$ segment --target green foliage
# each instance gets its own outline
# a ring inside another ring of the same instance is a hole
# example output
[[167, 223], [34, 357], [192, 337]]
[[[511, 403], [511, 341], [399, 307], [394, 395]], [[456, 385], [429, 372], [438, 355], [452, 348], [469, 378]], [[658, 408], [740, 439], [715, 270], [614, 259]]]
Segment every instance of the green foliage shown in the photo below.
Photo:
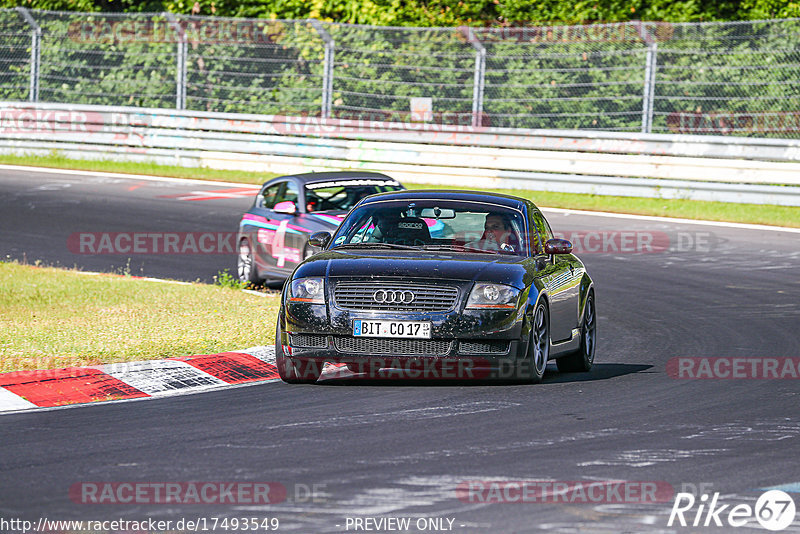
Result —
[[761, 20], [779, 18], [800, 18], [800, 2], [796, 0], [792, 1], [782, 0], [741, 0], [737, 14], [737, 17], [742, 19]]
[[[653, 132], [685, 132], [686, 119], [692, 128], [734, 113], [738, 135], [798, 136], [800, 121], [799, 20], [723, 24], [631, 23], [514, 27], [518, 21], [554, 20], [558, 22], [623, 21], [634, 18], [698, 21], [735, 16], [756, 18], [797, 12], [797, 4], [776, 0], [741, 0], [709, 4], [691, 0], [674, 3], [640, 0], [582, 0], [570, 5], [552, 0], [532, 3], [528, 0], [410, 0], [367, 0], [356, 5], [347, 0], [278, 0], [270, 5], [257, 1], [178, 0], [160, 7], [195, 15], [176, 15], [186, 39], [186, 108], [204, 111], [319, 116], [322, 108], [324, 41], [310, 22], [272, 19], [312, 17], [359, 23], [377, 23], [394, 27], [322, 23], [335, 42], [332, 113], [337, 118], [409, 121], [412, 97], [431, 97], [435, 123], [471, 125], [477, 49], [469, 42], [466, 24], [500, 23], [504, 26], [472, 28], [487, 51], [482, 126], [641, 131], [647, 57], [655, 57], [657, 63]], [[41, 101], [168, 108], [176, 106], [179, 39], [174, 25], [161, 14], [73, 14], [35, 11], [34, 15], [42, 28], [40, 92]], [[27, 100], [30, 80], [30, 29], [16, 11], [0, 11], [1, 44], [0, 99]], [[104, 0], [103, 9], [133, 7], [132, 0]], [[731, 133], [730, 124], [709, 124], [706, 133]], [[209, 14], [263, 17], [246, 19], [227, 19]], [[450, 25], [442, 28], [412, 28], [408, 25]], [[648, 44], [658, 44], [658, 53], [648, 55]]]
[[591, 22], [619, 22], [633, 20], [654, 20], [671, 22], [747, 20], [800, 17], [800, 3], [796, 0], [725, 0], [717, 2], [694, 0], [580, 0], [573, 2], [557, 0], [260, 0], [0, 0], [0, 7], [24, 6], [29, 8], [58, 11], [155, 12], [167, 11], [184, 14], [277, 19], [304, 19], [310, 17], [333, 22], [380, 25], [420, 26], [490, 25], [577, 24]]
[[13, 8], [19, 6], [31, 9], [35, 9], [55, 11], [77, 11], [88, 12], [101, 10], [102, 2], [95, 0], [4, 0], [0, 0], [0, 8]]
[[591, 22], [618, 22], [632, 20], [654, 20], [676, 22], [754, 19], [798, 16], [798, 2], [790, 0], [729, 0], [717, 2], [705, 2], [701, 0], [579, 0], [575, 3], [559, 0], [278, 0], [267, 2], [255, 0], [236, 2], [231, 0], [211, 1], [178, 0], [165, 2], [164, 7], [171, 11], [182, 13], [196, 12], [205, 15], [299, 19], [310, 17], [331, 21], [361, 24], [415, 26], [491, 25], [576, 24]]
[[244, 283], [234, 276], [230, 274], [229, 269], [225, 269], [224, 271], [218, 271], [218, 274], [213, 277], [214, 285], [234, 289], [241, 289], [245, 287]]
[[2, 36], [0, 52], [0, 99], [7, 100], [26, 100], [29, 92], [30, 54], [31, 40], [29, 27], [16, 12], [0, 11], [0, 32]]

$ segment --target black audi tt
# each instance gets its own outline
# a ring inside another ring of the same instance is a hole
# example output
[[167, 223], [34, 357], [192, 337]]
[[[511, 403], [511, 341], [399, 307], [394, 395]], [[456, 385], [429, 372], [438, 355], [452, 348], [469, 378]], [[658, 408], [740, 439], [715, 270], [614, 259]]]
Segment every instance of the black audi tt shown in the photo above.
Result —
[[343, 362], [351, 371], [373, 377], [430, 378], [508, 378], [540, 382], [548, 360], [555, 358], [560, 371], [589, 371], [595, 358], [596, 318], [593, 282], [567, 240], [556, 239], [542, 212], [530, 201], [512, 196], [474, 192], [434, 191], [399, 191], [367, 196], [351, 210], [333, 236], [326, 231], [313, 234], [308, 243], [325, 250], [300, 263], [284, 286], [276, 331], [276, 362], [281, 378], [288, 383], [310, 383], [318, 380], [325, 362]]

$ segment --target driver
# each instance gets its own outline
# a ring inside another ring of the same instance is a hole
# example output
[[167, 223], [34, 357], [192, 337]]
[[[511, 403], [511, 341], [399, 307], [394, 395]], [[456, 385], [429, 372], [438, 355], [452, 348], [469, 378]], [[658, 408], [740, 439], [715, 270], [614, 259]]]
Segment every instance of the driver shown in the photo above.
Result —
[[321, 204], [321, 200], [313, 191], [307, 190], [306, 193], [306, 212], [310, 213], [316, 211], [320, 211]]
[[466, 243], [467, 247], [475, 248], [488, 251], [507, 252], [513, 252], [517, 251], [519, 243], [515, 232], [509, 219], [503, 215], [496, 213], [488, 213], [485, 219], [483, 234], [479, 240]]
[[375, 214], [373, 221], [375, 228], [371, 236], [370, 242], [385, 242], [388, 237], [396, 226], [400, 219], [397, 214], [383, 211]]

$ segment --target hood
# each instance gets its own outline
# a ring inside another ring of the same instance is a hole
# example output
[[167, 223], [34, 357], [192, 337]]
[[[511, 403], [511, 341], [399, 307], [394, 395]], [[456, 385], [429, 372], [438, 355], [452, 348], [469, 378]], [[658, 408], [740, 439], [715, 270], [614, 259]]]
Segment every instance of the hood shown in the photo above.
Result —
[[350, 250], [346, 251], [329, 251], [316, 255], [302, 263], [293, 274], [293, 278], [316, 276], [357, 280], [385, 278], [389, 279], [418, 280], [423, 279], [496, 282], [523, 289], [526, 270], [521, 257], [483, 254], [462, 254], [434, 252], [416, 252], [383, 250], [377, 251]]

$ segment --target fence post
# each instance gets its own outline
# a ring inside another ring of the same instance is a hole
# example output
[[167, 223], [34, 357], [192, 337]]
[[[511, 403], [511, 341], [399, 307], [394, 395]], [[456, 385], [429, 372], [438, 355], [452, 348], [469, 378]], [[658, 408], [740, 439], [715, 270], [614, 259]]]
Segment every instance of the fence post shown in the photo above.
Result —
[[645, 133], [651, 133], [654, 114], [654, 105], [657, 67], [657, 49], [658, 45], [654, 42], [648, 47], [649, 63], [649, 68], [650, 72], [649, 79], [649, 89], [647, 95], [648, 104], [647, 107], [647, 114], [645, 128]]
[[641, 129], [642, 133], [651, 133], [654, 110], [654, 96], [656, 80], [657, 54], [657, 43], [650, 43], [646, 53], [645, 76], [643, 94], [642, 123]]
[[29, 101], [34, 102], [38, 102], [39, 98], [40, 65], [41, 59], [41, 28], [32, 16], [27, 8], [21, 7], [15, 7], [25, 20], [32, 28], [32, 37], [30, 67]]
[[474, 73], [473, 88], [472, 123], [472, 127], [481, 127], [482, 121], [485, 81], [485, 72], [486, 50], [478, 38], [476, 38], [471, 27], [466, 27], [467, 39], [476, 51], [476, 56]]
[[323, 40], [324, 44], [323, 71], [322, 96], [321, 113], [322, 118], [330, 118], [332, 109], [332, 97], [335, 41], [318, 20], [314, 19], [308, 19], [309, 22]]
[[186, 109], [187, 61], [188, 46], [185, 31], [172, 13], [168, 12], [162, 13], [172, 25], [178, 36], [178, 40], [176, 52], [176, 109], [182, 110]]
[[641, 133], [651, 133], [654, 111], [654, 97], [656, 81], [657, 57], [657, 43], [648, 32], [644, 24], [640, 21], [635, 21], [641, 38], [648, 45], [646, 54], [645, 73], [643, 92], [642, 117]]

